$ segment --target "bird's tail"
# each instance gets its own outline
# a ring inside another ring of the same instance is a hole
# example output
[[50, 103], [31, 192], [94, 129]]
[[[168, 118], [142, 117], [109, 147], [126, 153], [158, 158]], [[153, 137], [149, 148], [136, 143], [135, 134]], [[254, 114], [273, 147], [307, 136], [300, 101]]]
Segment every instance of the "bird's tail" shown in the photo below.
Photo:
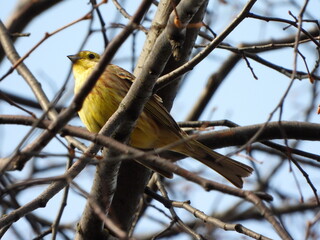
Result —
[[223, 176], [233, 184], [238, 187], [242, 189], [243, 183], [242, 178], [248, 176], [252, 173], [253, 169], [251, 167], [239, 162], [213, 151], [206, 146], [195, 140], [189, 140], [186, 144], [180, 145], [174, 150], [185, 155], [189, 156], [198, 160], [202, 163], [209, 167]]

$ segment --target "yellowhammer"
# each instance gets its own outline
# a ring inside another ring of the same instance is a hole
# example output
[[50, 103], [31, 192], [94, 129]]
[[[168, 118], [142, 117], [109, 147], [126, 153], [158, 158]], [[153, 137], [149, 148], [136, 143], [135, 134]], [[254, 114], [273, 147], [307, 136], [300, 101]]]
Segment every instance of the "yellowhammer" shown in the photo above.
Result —
[[[121, 68], [115, 65], [110, 64], [106, 68], [89, 95], [87, 96], [79, 113], [80, 118], [89, 131], [97, 133], [103, 126], [110, 117], [117, 109], [120, 103], [125, 96], [135, 78], [132, 74]], [[138, 120], [129, 140], [131, 146], [142, 149], [151, 149], [158, 148], [182, 140], [188, 136], [178, 125], [162, 104], [160, 98], [154, 94], [146, 104], [142, 113]], [[198, 160], [223, 176], [236, 186], [241, 188], [243, 184], [242, 177], [247, 177], [254, 170], [250, 167], [213, 151], [209, 148], [194, 139], [189, 139], [169, 150], [171, 150], [189, 156]], [[83, 51], [75, 55], [67, 56], [73, 63], [73, 72], [75, 79], [75, 86], [74, 90], [76, 94], [87, 79], [98, 62], [100, 58], [98, 54], [88, 51]]]

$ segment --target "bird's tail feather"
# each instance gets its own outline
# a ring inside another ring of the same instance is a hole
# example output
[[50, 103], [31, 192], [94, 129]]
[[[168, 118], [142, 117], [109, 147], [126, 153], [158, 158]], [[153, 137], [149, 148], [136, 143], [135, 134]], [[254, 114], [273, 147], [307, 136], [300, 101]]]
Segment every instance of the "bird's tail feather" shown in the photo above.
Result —
[[242, 188], [243, 184], [242, 178], [248, 176], [252, 173], [253, 169], [251, 167], [225, 156], [213, 151], [209, 148], [199, 142], [195, 140], [191, 140], [186, 143], [187, 147], [182, 145], [180, 146], [184, 146], [173, 150], [178, 152], [196, 159], [220, 174], [230, 181], [231, 183], [240, 188]]

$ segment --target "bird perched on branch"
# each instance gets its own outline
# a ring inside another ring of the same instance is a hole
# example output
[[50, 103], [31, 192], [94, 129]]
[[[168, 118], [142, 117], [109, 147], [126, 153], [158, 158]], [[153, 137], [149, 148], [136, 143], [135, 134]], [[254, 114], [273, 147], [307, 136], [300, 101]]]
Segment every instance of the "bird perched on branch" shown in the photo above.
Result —
[[[161, 98], [154, 94], [146, 104], [142, 113], [138, 119], [129, 139], [129, 144], [133, 147], [141, 149], [154, 149], [168, 145], [177, 142], [181, 143], [173, 146], [170, 150], [194, 158], [209, 167], [223, 176], [236, 186], [240, 188], [244, 185], [242, 178], [250, 175], [253, 170], [251, 167], [231, 159], [211, 150], [211, 149], [187, 135], [177, 124], [173, 118], [161, 103]], [[80, 111], [78, 112], [81, 120], [89, 131], [96, 133], [100, 130], [111, 116], [117, 109], [120, 103], [125, 96], [135, 78], [132, 74], [116, 65], [109, 64], [105, 69], [92, 90], [86, 98]], [[73, 63], [73, 72], [75, 80], [75, 86], [74, 91], [77, 93], [90, 75], [100, 59], [100, 55], [96, 53], [88, 51], [81, 51], [79, 54], [67, 56]]]

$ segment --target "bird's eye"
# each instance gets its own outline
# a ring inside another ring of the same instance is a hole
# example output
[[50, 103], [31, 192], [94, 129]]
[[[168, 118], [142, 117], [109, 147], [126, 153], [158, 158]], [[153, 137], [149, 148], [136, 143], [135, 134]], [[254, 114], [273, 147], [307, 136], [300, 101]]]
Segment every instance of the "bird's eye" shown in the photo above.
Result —
[[91, 54], [88, 55], [89, 59], [95, 59], [95, 55], [91, 53]]

